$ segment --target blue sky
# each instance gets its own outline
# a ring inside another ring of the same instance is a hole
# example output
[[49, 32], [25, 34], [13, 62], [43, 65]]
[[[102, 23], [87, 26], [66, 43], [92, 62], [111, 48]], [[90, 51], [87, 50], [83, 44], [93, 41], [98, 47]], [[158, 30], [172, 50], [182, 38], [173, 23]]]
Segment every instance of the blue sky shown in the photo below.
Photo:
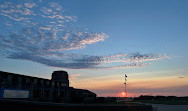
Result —
[[[125, 0], [64, 0], [60, 1], [56, 0], [42, 0], [38, 1], [16, 0], [14, 1], [0, 0], [0, 44], [1, 51], [0, 56], [0, 70], [5, 71], [24, 74], [46, 78], [50, 78], [51, 73], [55, 70], [67, 70], [71, 76], [71, 86], [79, 88], [84, 88], [89, 89], [95, 92], [100, 96], [118, 96], [123, 90], [124, 74], [127, 73], [128, 77], [130, 95], [135, 96], [142, 94], [153, 94], [185, 96], [188, 91], [176, 92], [176, 88], [182, 89], [188, 86], [187, 78], [188, 70], [188, 61], [187, 57], [188, 39], [188, 0], [160, 0], [156, 1], [142, 0], [144, 1], [136, 0], [131, 1]], [[154, 84], [153, 87], [145, 86], [136, 87], [130, 84], [135, 84], [143, 80], [148, 83]], [[159, 82], [168, 81], [168, 85], [160, 84], [161, 88], [146, 78], [150, 78], [154, 81]], [[177, 85], [173, 86], [169, 85], [173, 81], [178, 81]], [[119, 89], [109, 88], [116, 84]], [[147, 92], [141, 91], [146, 88], [151, 89]], [[162, 88], [170, 88], [165, 93]], [[87, 84], [95, 85], [97, 87], [89, 87]], [[102, 86], [109, 89], [101, 90]], [[94, 80], [96, 84], [89, 82]], [[157, 80], [161, 77], [161, 81]], [[156, 91], [151, 90], [156, 88]], [[136, 89], [140, 89], [138, 92]]]

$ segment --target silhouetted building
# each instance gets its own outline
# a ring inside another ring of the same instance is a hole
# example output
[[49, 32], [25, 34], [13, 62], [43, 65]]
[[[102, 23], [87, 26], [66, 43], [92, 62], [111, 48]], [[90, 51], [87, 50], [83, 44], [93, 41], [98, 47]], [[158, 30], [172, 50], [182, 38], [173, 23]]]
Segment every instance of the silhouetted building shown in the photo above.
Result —
[[12, 98], [19, 99], [24, 99], [41, 101], [45, 101], [62, 102], [91, 102], [95, 100], [96, 96], [96, 94], [87, 90], [80, 89], [76, 89], [72, 87], [69, 87], [69, 83], [68, 74], [66, 71], [54, 71], [52, 74], [52, 78], [51, 80], [47, 79], [29, 76], [12, 73], [11, 73], [0, 71], [0, 98], [3, 99], [14, 99]]

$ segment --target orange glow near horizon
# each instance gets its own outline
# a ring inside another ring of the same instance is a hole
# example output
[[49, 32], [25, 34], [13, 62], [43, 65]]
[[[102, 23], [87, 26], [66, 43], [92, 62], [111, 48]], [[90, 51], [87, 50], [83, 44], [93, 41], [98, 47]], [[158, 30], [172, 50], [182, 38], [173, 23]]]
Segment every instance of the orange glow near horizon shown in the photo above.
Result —
[[[186, 92], [187, 92], [186, 88], [188, 85], [188, 76], [186, 76], [183, 78], [177, 78], [177, 76], [167, 76], [161, 77], [143, 78], [139, 78], [134, 76], [132, 77], [130, 76], [128, 81], [127, 83], [127, 87], [126, 87], [128, 92], [127, 95], [127, 97], [137, 97], [141, 95], [166, 95], [183, 96], [187, 94]], [[91, 80], [88, 82], [88, 78], [78, 79], [72, 79], [72, 83], [71, 86], [78, 88], [87, 89], [92, 91], [98, 95], [96, 96], [102, 96], [107, 97], [111, 96], [112, 97], [125, 97], [126, 95], [125, 89], [123, 82], [124, 82], [124, 78], [118, 75], [114, 76], [110, 76], [95, 77], [89, 79]], [[179, 91], [181, 89], [184, 91]], [[92, 81], [96, 81], [97, 82], [92, 82]], [[168, 72], [163, 72], [166, 73]]]
[[[122, 92], [120, 93], [115, 93], [117, 94], [113, 93], [115, 94], [110, 94], [111, 96], [116, 97], [126, 97], [126, 92]], [[135, 96], [135, 94], [129, 93], [127, 93], [127, 97], [131, 97]]]

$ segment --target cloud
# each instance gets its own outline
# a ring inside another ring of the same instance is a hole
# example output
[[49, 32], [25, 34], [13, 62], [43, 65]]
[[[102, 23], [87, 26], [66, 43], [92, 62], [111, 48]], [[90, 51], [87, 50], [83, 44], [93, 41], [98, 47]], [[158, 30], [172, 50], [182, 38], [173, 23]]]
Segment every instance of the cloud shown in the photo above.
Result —
[[63, 59], [59, 60], [58, 59], [54, 59], [50, 58], [52, 59], [42, 57], [35, 55], [33, 55], [29, 53], [15, 53], [13, 55], [13, 53], [7, 57], [13, 59], [18, 59], [31, 61], [47, 65], [48, 66], [58, 67], [63, 68], [80, 69], [87, 68], [92, 68], [100, 63], [96, 63], [90, 62], [92, 63], [79, 62], [72, 60], [67, 61]]
[[28, 8], [32, 8], [37, 5], [34, 3], [24, 3], [24, 6]]
[[164, 58], [169, 58], [168, 56], [164, 54], [164, 55], [147, 54], [141, 54], [137, 52], [138, 53], [128, 53], [128, 54], [126, 53], [113, 55], [107, 56], [104, 57], [102, 62], [122, 62], [131, 63], [140, 62], [149, 61], [153, 61], [158, 60]]
[[28, 19], [29, 15], [35, 15], [34, 11], [30, 9], [35, 6], [35, 4], [25, 3], [24, 6], [21, 4], [15, 4], [11, 2], [5, 2], [1, 4], [0, 5], [0, 15], [5, 16], [12, 20], [19, 21], [21, 21], [29, 19], [29, 17]]
[[81, 75], [79, 74], [72, 74], [74, 75], [70, 75], [70, 79], [75, 79]]
[[179, 76], [181, 77], [177, 77], [180, 78], [185, 78], [183, 76]]
[[142, 67], [147, 66], [149, 61], [154, 61], [159, 60], [163, 58], [167, 58], [166, 55], [142, 54], [138, 53], [124, 53], [111, 55], [97, 56], [88, 55], [80, 53], [74, 53], [75, 50], [80, 50], [85, 48], [89, 45], [104, 41], [105, 39], [109, 37], [106, 33], [102, 32], [99, 33], [95, 32], [90, 32], [84, 28], [84, 29], [75, 26], [78, 17], [74, 16], [65, 14], [62, 6], [56, 3], [50, 2], [36, 1], [32, 0], [28, 2], [22, 1], [24, 3], [18, 2], [4, 2], [0, 4], [0, 20], [5, 22], [0, 23], [1, 27], [5, 28], [1, 31], [0, 40], [0, 44], [1, 54], [8, 58], [15, 59], [25, 60], [40, 63], [48, 66], [55, 67], [75, 69], [108, 69], [127, 68]]
[[[76, 69], [111, 69], [126, 68], [143, 67], [148, 65], [150, 63], [142, 63], [144, 62], [138, 63], [124, 63], [120, 65], [115, 65], [114, 63], [110, 62], [107, 64], [103, 64], [103, 62], [101, 62], [103, 57], [101, 56], [92, 56], [77, 54], [76, 55], [72, 54], [51, 54], [43, 55], [47, 53], [45, 53], [43, 54], [31, 52], [32, 53], [21, 52], [17, 52], [13, 53], [13, 52], [6, 57], [8, 58], [15, 59], [26, 60], [35, 62], [47, 65], [48, 66], [63, 68]], [[33, 50], [35, 49], [31, 49], [31, 51]]]

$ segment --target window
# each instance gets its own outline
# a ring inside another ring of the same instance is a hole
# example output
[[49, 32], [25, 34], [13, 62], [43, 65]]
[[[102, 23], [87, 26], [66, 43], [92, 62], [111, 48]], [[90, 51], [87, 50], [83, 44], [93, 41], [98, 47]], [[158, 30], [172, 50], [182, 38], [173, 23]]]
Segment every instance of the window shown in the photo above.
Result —
[[8, 79], [8, 75], [6, 74], [4, 74], [3, 77], [4, 80], [7, 80]]
[[34, 84], [37, 84], [37, 79], [34, 79]]
[[59, 82], [57, 82], [57, 86], [59, 86]]
[[13, 75], [12, 80], [12, 81], [14, 84], [18, 82], [18, 76], [17, 75]]
[[55, 82], [52, 82], [52, 86], [55, 86]]
[[26, 84], [26, 77], [22, 77], [22, 84]]
[[12, 75], [8, 75], [8, 81], [11, 82], [12, 82]]
[[66, 83], [61, 83], [61, 86], [66, 86]]

